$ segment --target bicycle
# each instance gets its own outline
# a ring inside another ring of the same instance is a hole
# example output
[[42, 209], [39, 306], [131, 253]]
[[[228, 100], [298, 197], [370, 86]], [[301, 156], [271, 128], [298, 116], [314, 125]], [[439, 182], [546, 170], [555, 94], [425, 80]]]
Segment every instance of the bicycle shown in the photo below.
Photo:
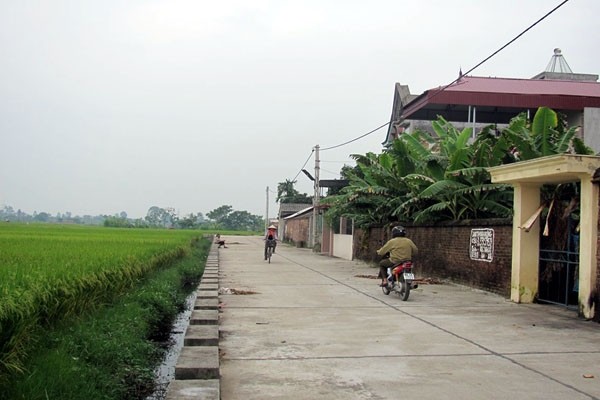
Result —
[[265, 260], [269, 260], [268, 261], [270, 265], [271, 259], [271, 257], [273, 253], [275, 243], [275, 239], [267, 239], [266, 245], [265, 248]]

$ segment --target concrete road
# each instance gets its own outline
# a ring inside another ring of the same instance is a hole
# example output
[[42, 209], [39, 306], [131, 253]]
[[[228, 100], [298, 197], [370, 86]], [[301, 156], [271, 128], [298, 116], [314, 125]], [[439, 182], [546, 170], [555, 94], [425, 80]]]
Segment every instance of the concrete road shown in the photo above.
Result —
[[274, 399], [550, 399], [600, 399], [600, 324], [578, 319], [575, 313], [556, 306], [515, 304], [497, 295], [449, 284], [423, 285], [412, 292], [407, 302], [394, 295], [385, 296], [378, 286], [378, 280], [362, 277], [376, 274], [378, 270], [358, 261], [349, 261], [317, 255], [306, 249], [298, 249], [280, 244], [269, 265], [262, 257], [263, 243], [259, 237], [227, 237], [228, 248], [220, 250], [220, 287], [250, 292], [249, 294], [221, 294], [221, 398], [225, 400]]

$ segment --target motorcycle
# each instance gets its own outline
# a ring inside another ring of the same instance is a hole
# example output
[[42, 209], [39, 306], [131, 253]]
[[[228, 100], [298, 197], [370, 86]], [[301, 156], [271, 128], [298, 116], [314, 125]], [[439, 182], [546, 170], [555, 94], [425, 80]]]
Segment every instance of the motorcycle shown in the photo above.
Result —
[[382, 290], [385, 295], [388, 295], [392, 292], [397, 293], [403, 301], [407, 300], [410, 294], [410, 290], [419, 287], [414, 282], [415, 277], [412, 271], [413, 264], [412, 261], [406, 261], [395, 265], [387, 269], [388, 277], [387, 275], [386, 285], [382, 286]]

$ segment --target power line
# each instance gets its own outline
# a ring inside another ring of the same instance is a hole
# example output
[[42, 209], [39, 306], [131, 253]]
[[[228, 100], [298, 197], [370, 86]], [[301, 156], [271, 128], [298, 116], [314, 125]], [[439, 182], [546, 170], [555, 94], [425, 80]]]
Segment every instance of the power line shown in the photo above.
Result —
[[467, 75], [474, 70], [486, 62], [518, 39], [542, 21], [561, 7], [570, 0], [565, 0], [558, 5], [519, 34], [490, 55], [469, 70], [463, 74], [461, 72], [460, 76], [445, 86], [440, 90], [432, 94], [433, 95], [429, 98], [432, 99], [439, 94], [452, 85], [456, 83], [461, 79], [463, 75]]
[[386, 126], [390, 124], [390, 122], [386, 122], [386, 123], [362, 135], [346, 142], [337, 145], [324, 148], [321, 148], [321, 151], [329, 150], [343, 146], [358, 140], [371, 134]]
[[[486, 62], [518, 39], [565, 4], [570, 0], [564, 0], [558, 5], [523, 31], [490, 55], [453, 81], [445, 86], [440, 90], [434, 93], [431, 98], [433, 98], [455, 83], [459, 81], [463, 75], [467, 75]], [[321, 148], [321, 151], [329, 150], [344, 146], [367, 136], [390, 124], [390, 121], [362, 135], [343, 143], [333, 146]]]
[[306, 160], [302, 166], [299, 170], [295, 177], [292, 180], [292, 182], [296, 181], [297, 178], [304, 168], [312, 156], [314, 152], [314, 147], [311, 151], [311, 152]]
[[341, 173], [337, 172], [330, 171], [321, 167], [321, 171], [326, 172], [333, 175], [340, 176], [340, 174]]

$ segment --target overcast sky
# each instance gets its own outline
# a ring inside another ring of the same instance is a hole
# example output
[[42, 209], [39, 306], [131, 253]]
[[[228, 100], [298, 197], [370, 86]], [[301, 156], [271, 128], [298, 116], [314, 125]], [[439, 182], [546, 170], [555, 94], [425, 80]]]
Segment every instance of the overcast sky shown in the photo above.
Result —
[[[173, 207], [181, 214], [208, 212], [224, 204], [264, 216], [269, 186], [269, 216], [276, 215], [275, 193], [278, 183], [297, 176], [297, 189], [312, 195], [312, 183], [299, 172], [314, 146], [329, 147], [351, 140], [389, 121], [396, 81], [408, 85], [412, 94], [452, 82], [460, 70], [466, 72], [559, 4], [561, 0], [403, 0], [233, 1], [155, 0], [49, 1], [0, 0], [0, 207], [9, 205], [29, 213], [114, 214], [125, 210], [131, 217], [144, 217], [150, 206]], [[470, 75], [529, 78], [544, 70], [557, 46], [574, 72], [600, 74], [600, 0], [572, 0]], [[321, 179], [335, 179], [344, 163], [351, 164], [350, 153], [380, 152], [387, 131], [383, 129], [349, 145], [321, 152]], [[314, 169], [312, 157], [305, 168]]]

